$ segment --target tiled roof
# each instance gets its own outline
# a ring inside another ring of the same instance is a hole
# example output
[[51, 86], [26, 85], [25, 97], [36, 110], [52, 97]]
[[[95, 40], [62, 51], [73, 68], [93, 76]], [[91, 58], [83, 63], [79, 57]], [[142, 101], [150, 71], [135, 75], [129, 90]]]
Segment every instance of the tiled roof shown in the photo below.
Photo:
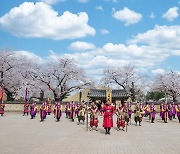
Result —
[[112, 90], [112, 97], [116, 98], [123, 97], [128, 97], [128, 95], [125, 90]]
[[88, 94], [88, 97], [106, 97], [106, 90], [92, 89], [91, 88]]
[[[89, 94], [88, 92], [88, 97], [93, 97], [106, 98], [106, 90], [94, 89], [90, 89]], [[112, 96], [113, 98], [128, 97], [128, 95], [125, 90], [112, 90]]]

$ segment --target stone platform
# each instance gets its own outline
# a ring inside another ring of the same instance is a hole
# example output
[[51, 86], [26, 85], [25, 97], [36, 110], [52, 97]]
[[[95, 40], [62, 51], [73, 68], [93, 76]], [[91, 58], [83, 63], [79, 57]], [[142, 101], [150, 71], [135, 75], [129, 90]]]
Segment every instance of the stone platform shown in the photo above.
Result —
[[114, 127], [111, 131], [111, 135], [104, 135], [105, 131], [102, 127], [102, 117], [99, 117], [100, 124], [99, 125], [98, 131], [86, 131], [86, 126], [82, 124], [77, 125], [77, 118], [74, 122], [70, 122], [69, 119], [66, 119], [64, 113], [60, 122], [56, 122], [52, 115], [48, 116], [44, 122], [40, 122], [39, 114], [35, 119], [31, 120], [29, 116], [22, 116], [22, 113], [17, 113], [7, 112], [4, 117], [0, 117], [0, 154], [102, 154], [119, 154], [123, 153], [128, 154], [142, 154], [150, 153], [157, 154], [175, 154], [180, 153], [180, 124], [177, 120], [170, 121], [166, 124], [161, 121], [160, 117], [157, 117], [154, 124], [150, 123], [146, 117], [143, 120], [142, 126], [135, 126], [133, 119], [132, 121], [132, 125], [128, 126], [128, 132], [118, 131], [117, 132], [115, 120], [114, 123]]

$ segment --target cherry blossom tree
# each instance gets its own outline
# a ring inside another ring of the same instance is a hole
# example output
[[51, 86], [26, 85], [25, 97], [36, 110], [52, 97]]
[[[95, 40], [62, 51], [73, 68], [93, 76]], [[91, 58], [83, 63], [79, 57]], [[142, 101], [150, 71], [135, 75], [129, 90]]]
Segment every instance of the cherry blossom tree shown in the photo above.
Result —
[[60, 100], [60, 101], [67, 97], [67, 96], [73, 92], [73, 91], [82, 89], [92, 85], [92, 82], [85, 76], [85, 72], [71, 59], [65, 58], [59, 58], [59, 60], [55, 62], [51, 62], [47, 64], [45, 64], [38, 69], [29, 71], [29, 74], [33, 80], [39, 83], [45, 87], [42, 89], [48, 89], [53, 93], [55, 101]]
[[152, 86], [152, 89], [163, 92], [168, 93], [166, 94], [172, 97], [174, 102], [177, 101], [177, 97], [180, 96], [180, 74], [174, 71], [172, 71], [167, 73], [161, 74], [157, 74], [154, 79]]
[[102, 79], [103, 84], [106, 85], [119, 85], [117, 86], [121, 89], [124, 89], [131, 97], [133, 101], [135, 101], [135, 97], [141, 90], [143, 85], [142, 83], [142, 79], [143, 77], [139, 75], [136, 71], [136, 67], [132, 65], [125, 65], [127, 66], [116, 67], [108, 68], [104, 70], [104, 77]]
[[21, 76], [19, 76], [20, 69], [19, 69], [23, 64], [23, 62], [22, 57], [16, 57], [15, 53], [11, 51], [8, 49], [4, 49], [0, 51], [0, 76], [1, 74], [0, 84], [1, 88], [3, 85], [6, 94], [7, 96], [7, 100], [14, 100], [15, 96], [17, 95], [17, 91], [21, 88], [22, 79]]

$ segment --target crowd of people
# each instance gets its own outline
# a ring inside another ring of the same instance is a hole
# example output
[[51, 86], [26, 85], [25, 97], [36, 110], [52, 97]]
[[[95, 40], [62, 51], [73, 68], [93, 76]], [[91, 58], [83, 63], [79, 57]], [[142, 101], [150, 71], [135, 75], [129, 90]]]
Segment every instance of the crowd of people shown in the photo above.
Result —
[[[144, 104], [139, 102], [137, 102], [133, 110], [132, 108], [132, 104], [129, 102], [122, 102], [117, 106], [109, 101], [108, 99], [106, 102], [102, 102], [96, 103], [98, 102], [93, 101], [88, 104], [84, 103], [86, 102], [76, 103], [74, 102], [66, 103], [65, 108], [65, 114], [67, 119], [70, 119], [71, 122], [74, 122], [77, 117], [78, 126], [80, 123], [84, 124], [86, 118], [90, 116], [89, 128], [90, 126], [90, 132], [94, 127], [96, 131], [98, 131], [98, 127], [99, 121], [98, 117], [100, 116], [103, 117], [103, 126], [105, 130], [105, 134], [110, 134], [110, 131], [113, 126], [113, 116], [115, 115], [117, 116], [117, 120], [116, 122], [117, 126], [117, 130], [127, 130], [128, 125], [132, 124], [131, 123], [132, 114], [134, 114], [134, 118], [135, 124], [141, 126], [142, 121], [143, 117], [148, 117], [149, 121], [154, 124], [156, 113], [155, 105], [152, 103], [148, 104], [148, 103]], [[62, 106], [60, 102], [56, 102], [53, 108], [52, 103], [49, 101], [46, 102], [42, 103], [39, 109], [40, 121], [42, 122], [46, 119], [47, 115], [54, 114], [54, 118], [55, 118], [57, 122], [61, 120], [60, 119], [62, 115]], [[165, 102], [160, 105], [160, 116], [162, 119], [163, 123], [168, 123], [168, 120], [172, 120], [178, 118], [178, 119], [180, 123], [180, 104], [176, 105], [175, 105], [174, 101], [173, 103], [167, 103]], [[30, 113], [30, 118], [33, 119], [36, 117], [38, 110], [37, 104], [35, 103], [30, 104], [26, 100], [24, 106], [23, 116], [27, 115], [27, 117]], [[3, 116], [5, 108], [5, 104], [2, 102], [0, 105], [0, 112], [1, 116]], [[87, 113], [89, 115], [91, 115], [86, 117]]]

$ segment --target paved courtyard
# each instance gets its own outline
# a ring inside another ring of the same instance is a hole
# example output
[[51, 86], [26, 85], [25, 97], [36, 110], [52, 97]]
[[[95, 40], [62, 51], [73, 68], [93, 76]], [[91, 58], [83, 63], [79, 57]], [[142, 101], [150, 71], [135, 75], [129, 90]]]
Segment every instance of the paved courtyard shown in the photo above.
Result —
[[58, 154], [56, 153], [63, 154], [102, 154], [100, 153], [107, 154], [117, 154], [124, 153], [128, 154], [143, 153], [153, 153], [164, 154], [168, 153], [175, 154], [180, 153], [180, 125], [177, 120], [171, 121], [168, 124], [162, 123], [159, 117], [157, 117], [154, 124], [150, 123], [145, 117], [143, 120], [142, 126], [135, 126], [132, 119], [132, 125], [128, 126], [128, 132], [117, 131], [115, 126], [111, 131], [111, 135], [105, 135], [102, 126], [102, 119], [103, 118], [99, 117], [100, 124], [99, 128], [97, 132], [95, 130], [86, 132], [86, 125], [77, 125], [77, 118], [74, 123], [65, 118], [64, 114], [60, 122], [56, 122], [52, 115], [48, 116], [46, 120], [42, 124], [39, 120], [39, 114], [35, 119], [31, 120], [29, 116], [23, 116], [19, 113], [6, 113], [5, 117], [0, 117], [0, 154], [29, 154], [27, 153], [36, 154]]

